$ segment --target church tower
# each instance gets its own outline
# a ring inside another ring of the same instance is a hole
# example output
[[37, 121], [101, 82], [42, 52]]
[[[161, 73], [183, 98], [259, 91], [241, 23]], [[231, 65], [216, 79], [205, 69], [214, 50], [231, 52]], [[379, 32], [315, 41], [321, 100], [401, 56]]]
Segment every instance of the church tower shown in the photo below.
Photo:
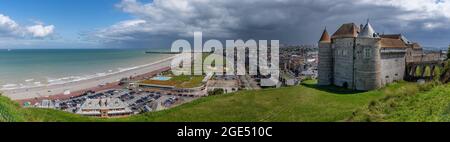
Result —
[[333, 52], [331, 46], [331, 39], [326, 29], [327, 28], [325, 28], [320, 39], [318, 44], [319, 48], [319, 58], [318, 71], [319, 69], [318, 76], [318, 85], [331, 85], [333, 81], [333, 69], [334, 71], [333, 64]]

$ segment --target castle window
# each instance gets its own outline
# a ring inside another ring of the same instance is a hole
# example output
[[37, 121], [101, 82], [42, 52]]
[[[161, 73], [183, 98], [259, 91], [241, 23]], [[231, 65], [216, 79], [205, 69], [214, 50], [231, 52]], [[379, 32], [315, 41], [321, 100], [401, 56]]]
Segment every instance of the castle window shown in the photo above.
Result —
[[369, 48], [365, 48], [364, 51], [364, 57], [366, 58], [370, 58], [371, 56], [371, 49]]

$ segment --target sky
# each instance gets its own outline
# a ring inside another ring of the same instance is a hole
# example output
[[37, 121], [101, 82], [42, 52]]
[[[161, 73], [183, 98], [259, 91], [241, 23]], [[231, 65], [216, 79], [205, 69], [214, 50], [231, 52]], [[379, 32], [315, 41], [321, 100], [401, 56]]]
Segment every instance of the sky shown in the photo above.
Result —
[[178, 39], [192, 39], [193, 32], [202, 31], [205, 39], [234, 40], [238, 39], [277, 40], [284, 44], [296, 45], [301, 44], [315, 44], [326, 26], [331, 35], [341, 24], [348, 23], [365, 24], [368, 18], [376, 32], [388, 34], [402, 33], [410, 40], [421, 43], [425, 47], [447, 47], [450, 43], [450, 0], [38, 0], [0, 0], [0, 48], [31, 48], [36, 49], [61, 48], [169, 48], [172, 42]]

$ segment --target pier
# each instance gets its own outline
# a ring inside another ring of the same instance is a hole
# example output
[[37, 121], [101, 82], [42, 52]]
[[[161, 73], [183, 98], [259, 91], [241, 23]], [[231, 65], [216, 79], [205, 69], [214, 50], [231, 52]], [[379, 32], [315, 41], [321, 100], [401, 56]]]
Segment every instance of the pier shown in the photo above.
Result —
[[162, 51], [147, 51], [144, 53], [149, 54], [179, 54], [182, 52], [176, 52]]
[[[163, 51], [147, 51], [144, 53], [149, 54], [180, 54], [184, 52], [177, 52]], [[211, 52], [191, 52], [194, 53], [213, 53]]]

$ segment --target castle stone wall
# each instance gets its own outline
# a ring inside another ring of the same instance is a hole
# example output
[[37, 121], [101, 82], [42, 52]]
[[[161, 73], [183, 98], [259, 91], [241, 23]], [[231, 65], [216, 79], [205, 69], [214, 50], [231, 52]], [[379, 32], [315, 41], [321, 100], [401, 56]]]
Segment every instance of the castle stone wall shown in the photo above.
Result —
[[381, 78], [381, 82], [383, 86], [393, 82], [403, 80], [405, 73], [406, 64], [405, 61], [405, 50], [397, 49], [382, 49], [381, 56], [381, 65], [383, 69], [382, 71]]
[[416, 62], [421, 62], [422, 60], [423, 54], [423, 50], [421, 49], [415, 49], [408, 47], [406, 50], [406, 61], [407, 63]]
[[332, 84], [333, 72], [333, 54], [331, 46], [331, 43], [327, 42], [321, 42], [323, 43], [319, 43], [319, 55], [318, 74], [318, 84], [321, 85], [330, 85]]
[[353, 89], [354, 84], [353, 79], [353, 52], [354, 42], [355, 38], [335, 38], [337, 39], [333, 39], [333, 44], [332, 44], [334, 52], [334, 85], [342, 87], [346, 87], [350, 89]]

